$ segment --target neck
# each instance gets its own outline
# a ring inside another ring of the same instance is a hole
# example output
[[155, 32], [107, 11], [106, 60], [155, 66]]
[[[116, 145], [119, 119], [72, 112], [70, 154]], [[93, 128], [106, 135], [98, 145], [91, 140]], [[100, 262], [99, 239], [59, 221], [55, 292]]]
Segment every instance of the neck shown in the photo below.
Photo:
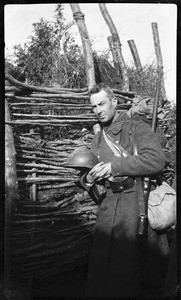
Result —
[[116, 110], [114, 115], [112, 119], [105, 123], [102, 123], [102, 127], [108, 127], [116, 120], [119, 115], [118, 111]]
[[115, 114], [113, 118], [112, 123], [116, 120], [119, 115], [118, 111], [116, 109]]

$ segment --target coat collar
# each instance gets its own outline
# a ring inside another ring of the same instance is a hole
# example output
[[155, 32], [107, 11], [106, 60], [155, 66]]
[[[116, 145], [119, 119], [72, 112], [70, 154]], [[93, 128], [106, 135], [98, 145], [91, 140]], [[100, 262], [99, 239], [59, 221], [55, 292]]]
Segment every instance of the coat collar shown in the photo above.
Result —
[[113, 122], [108, 126], [105, 126], [104, 129], [106, 133], [110, 133], [111, 132], [116, 135], [117, 134], [121, 131], [123, 126], [125, 122], [125, 121], [129, 121], [130, 119], [126, 112], [119, 112], [119, 114], [115, 121]]

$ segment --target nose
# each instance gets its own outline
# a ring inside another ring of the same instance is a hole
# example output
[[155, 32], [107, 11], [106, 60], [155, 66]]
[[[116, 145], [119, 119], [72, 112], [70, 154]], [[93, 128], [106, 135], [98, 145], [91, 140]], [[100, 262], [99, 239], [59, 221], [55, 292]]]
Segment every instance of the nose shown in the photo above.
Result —
[[100, 106], [98, 106], [96, 110], [97, 110], [97, 114], [99, 115], [100, 114], [102, 110]]

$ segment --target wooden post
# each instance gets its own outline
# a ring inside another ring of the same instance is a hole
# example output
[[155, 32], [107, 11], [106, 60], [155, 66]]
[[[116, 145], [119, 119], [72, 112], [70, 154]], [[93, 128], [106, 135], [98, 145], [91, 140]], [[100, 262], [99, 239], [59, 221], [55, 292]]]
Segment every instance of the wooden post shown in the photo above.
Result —
[[122, 85], [122, 89], [126, 91], [129, 91], [129, 78], [125, 62], [124, 61], [124, 57], [123, 59], [121, 48], [121, 44], [117, 30], [107, 10], [106, 5], [105, 3], [99, 3], [100, 10], [109, 28], [112, 35], [112, 39], [115, 51], [116, 57], [116, 59], [120, 68], [121, 73], [123, 82]]
[[109, 47], [111, 51], [113, 59], [113, 62], [116, 69], [118, 69], [118, 64], [116, 55], [114, 47], [113, 40], [112, 36], [110, 36], [106, 39], [108, 40]]
[[95, 79], [95, 75], [93, 57], [91, 47], [91, 46], [88, 33], [84, 19], [84, 15], [81, 11], [79, 5], [76, 3], [70, 3], [71, 8], [73, 13], [73, 17], [75, 20], [78, 26], [79, 32], [81, 37], [84, 55], [85, 62], [86, 74], [88, 85], [88, 89], [91, 89], [96, 82]]
[[[5, 128], [5, 224], [4, 255], [4, 294], [11, 288], [11, 274], [10, 251], [10, 232], [11, 218], [12, 214], [16, 207], [19, 196], [18, 193], [18, 184], [16, 168], [16, 159], [15, 157], [16, 153], [14, 143], [14, 139], [12, 127], [6, 123]], [[11, 121], [10, 113], [8, 103], [5, 98], [5, 122]]]
[[135, 44], [134, 40], [128, 40], [128, 44], [130, 48], [133, 58], [137, 71], [141, 71], [142, 69], [140, 58]]
[[161, 50], [159, 36], [158, 27], [157, 23], [153, 22], [152, 24], [151, 22], [153, 37], [155, 49], [155, 52], [157, 60], [157, 68], [158, 72], [161, 72], [161, 97], [162, 99], [161, 104], [163, 105], [166, 101], [167, 100], [165, 88], [163, 76], [163, 63]]
[[[30, 197], [33, 202], [36, 202], [37, 200], [37, 184], [35, 183], [33, 184], [32, 184], [31, 188], [31, 192]], [[36, 169], [34, 168], [31, 170], [35, 172], [32, 173], [32, 178], [38, 177], [37, 176]], [[30, 134], [34, 134], [34, 129], [30, 129]], [[33, 153], [33, 157], [36, 157], [35, 153], [34, 155]], [[35, 162], [37, 161], [32, 161]]]
[[113, 40], [112, 36], [110, 36], [107, 38], [110, 50], [112, 54], [113, 61], [116, 72], [116, 82], [113, 84], [117, 84], [117, 88], [120, 89], [122, 89], [122, 76], [119, 64], [118, 63], [116, 54], [113, 42]]
[[[16, 153], [14, 145], [14, 140], [13, 131], [11, 127], [11, 126], [6, 124], [5, 127], [5, 191], [6, 195], [5, 208], [7, 215], [10, 216], [13, 210], [16, 206], [18, 197], [18, 185], [16, 169], [16, 159], [15, 157]], [[5, 122], [11, 121], [10, 113], [8, 103], [6, 99], [5, 101]]]

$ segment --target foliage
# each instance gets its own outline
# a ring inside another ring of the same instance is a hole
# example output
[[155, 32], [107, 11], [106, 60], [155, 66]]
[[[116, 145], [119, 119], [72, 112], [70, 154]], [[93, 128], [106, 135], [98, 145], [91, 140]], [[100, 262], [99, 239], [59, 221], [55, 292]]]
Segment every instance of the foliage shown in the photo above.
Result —
[[109, 56], [109, 51], [104, 51], [99, 54], [94, 51], [93, 54], [95, 71], [96, 83], [103, 82], [113, 88], [120, 88], [121, 90], [121, 78], [120, 78], [118, 70], [114, 67], [111, 64]]
[[[12, 62], [10, 58], [6, 58], [8, 59], [5, 59], [5, 68], [6, 72], [16, 79], [20, 81], [25, 81], [25, 76], [24, 72], [22, 72], [21, 68], [17, 66], [15, 66]], [[9, 84], [8, 80], [6, 83], [7, 84]]]
[[174, 104], [172, 104], [168, 117], [169, 119], [168, 125], [166, 131], [169, 137], [168, 142], [168, 146], [171, 150], [172, 148], [171, 155], [171, 163], [174, 167], [175, 170], [176, 168], [176, 105]]
[[155, 66], [154, 61], [152, 64], [146, 65], [141, 68], [143, 69], [139, 71], [134, 68], [136, 67], [128, 67], [128, 71], [130, 83], [130, 90], [135, 92], [140, 95], [145, 96], [149, 95], [150, 96], [154, 97], [156, 89], [156, 88], [157, 68]]
[[14, 48], [14, 54], [16, 58], [16, 67], [19, 71], [19, 72], [25, 76], [29, 83], [37, 85], [52, 85], [52, 83], [57, 84], [63, 87], [80, 87], [85, 86], [85, 75], [84, 62], [80, 47], [76, 44], [74, 39], [70, 32], [70, 29], [73, 23], [66, 23], [66, 22], [63, 16], [63, 9], [62, 4], [58, 4], [55, 11], [55, 22], [49, 22], [41, 18], [39, 22], [33, 24], [33, 35], [29, 35], [29, 41], [22, 46], [17, 44]]
[[166, 105], [170, 106], [169, 107], [169, 111], [166, 117], [166, 122], [164, 126], [165, 127], [164, 130], [167, 137], [167, 144], [165, 150], [166, 156], [168, 159], [168, 163], [167, 170], [168, 172], [167, 177], [167, 181], [172, 187], [176, 189], [176, 107], [174, 103], [167, 103]]

